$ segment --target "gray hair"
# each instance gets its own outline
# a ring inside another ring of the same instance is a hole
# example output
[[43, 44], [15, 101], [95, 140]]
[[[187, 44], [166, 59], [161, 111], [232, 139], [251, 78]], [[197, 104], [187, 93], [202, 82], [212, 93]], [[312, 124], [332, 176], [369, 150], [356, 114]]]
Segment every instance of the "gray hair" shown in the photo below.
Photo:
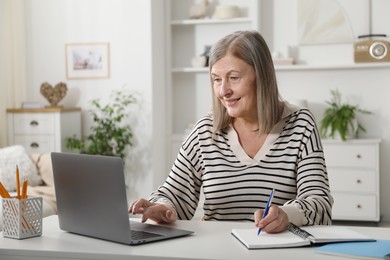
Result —
[[[213, 81], [211, 78], [211, 69], [216, 62], [225, 56], [229, 54], [242, 60], [254, 68], [256, 75], [257, 111], [259, 127], [259, 134], [269, 133], [274, 125], [280, 120], [284, 108], [280, 104], [280, 99], [272, 57], [265, 41], [258, 31], [238, 31], [224, 37], [215, 43], [210, 52], [209, 65], [211, 85], [213, 85]], [[233, 119], [228, 114], [226, 109], [212, 91], [213, 109], [214, 124], [213, 129], [214, 133], [227, 128]]]

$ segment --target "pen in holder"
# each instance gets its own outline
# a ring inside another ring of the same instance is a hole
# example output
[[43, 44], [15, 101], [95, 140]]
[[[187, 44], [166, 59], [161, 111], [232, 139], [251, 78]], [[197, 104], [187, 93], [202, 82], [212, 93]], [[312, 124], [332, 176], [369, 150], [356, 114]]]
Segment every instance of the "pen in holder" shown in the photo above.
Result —
[[30, 197], [23, 199], [14, 198], [2, 198], [3, 224], [3, 236], [8, 238], [23, 239], [31, 237], [41, 236], [42, 232], [42, 210], [43, 204], [42, 197]]

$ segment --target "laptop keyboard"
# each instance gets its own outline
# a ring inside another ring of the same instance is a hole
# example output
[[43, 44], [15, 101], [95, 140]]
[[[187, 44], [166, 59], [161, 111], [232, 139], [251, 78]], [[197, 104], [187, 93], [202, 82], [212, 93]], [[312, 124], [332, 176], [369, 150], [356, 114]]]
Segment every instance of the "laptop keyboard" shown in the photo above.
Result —
[[147, 232], [145, 231], [141, 231], [131, 230], [131, 238], [132, 240], [136, 240], [147, 239], [157, 237], [161, 237], [162, 235], [154, 233]]

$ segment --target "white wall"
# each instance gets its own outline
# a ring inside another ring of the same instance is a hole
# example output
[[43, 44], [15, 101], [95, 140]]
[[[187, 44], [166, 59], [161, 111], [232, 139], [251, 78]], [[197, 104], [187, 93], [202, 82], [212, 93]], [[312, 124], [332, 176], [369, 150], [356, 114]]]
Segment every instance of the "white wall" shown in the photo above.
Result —
[[[36, 0], [27, 2], [26, 13], [28, 56], [28, 62], [27, 66], [29, 87], [28, 92], [29, 101], [38, 101], [48, 104], [39, 93], [40, 85], [46, 81], [53, 85], [62, 81], [66, 82], [68, 86], [68, 94], [60, 104], [67, 106], [75, 106], [83, 108], [83, 133], [88, 134], [91, 120], [87, 110], [89, 101], [96, 98], [107, 99], [113, 89], [118, 89], [125, 86], [137, 92], [139, 96], [138, 104], [134, 109], [134, 116], [131, 123], [133, 127], [135, 139], [135, 145], [130, 153], [131, 158], [127, 163], [127, 173], [132, 172], [128, 179], [131, 183], [129, 191], [129, 197], [149, 196], [150, 190], [154, 189], [151, 172], [152, 126], [152, 34], [151, 1], [103, 0]], [[65, 43], [82, 43], [85, 42], [110, 42], [110, 77], [106, 79], [84, 80], [67, 80], [65, 72]]]
[[[378, 138], [382, 140], [380, 161], [381, 173], [380, 179], [381, 213], [385, 219], [390, 220], [390, 159], [390, 112], [390, 75], [390, 67], [383, 68], [355, 69], [302, 70], [298, 71], [279, 70], [277, 74], [280, 91], [283, 98], [289, 100], [306, 99], [318, 122], [321, 120], [326, 105], [325, 101], [330, 99], [330, 89], [338, 89], [342, 94], [344, 99], [353, 104], [359, 104], [362, 108], [372, 111], [373, 115], [365, 115], [359, 117], [367, 131], [360, 137], [367, 138]], [[263, 32], [266, 39], [270, 44], [270, 48], [274, 51], [285, 51], [288, 45], [294, 46], [298, 50], [300, 62], [310, 64], [353, 64], [353, 48], [352, 43], [334, 44], [322, 44], [302, 46], [297, 45], [297, 32], [296, 1], [286, 0], [276, 0], [271, 2], [265, 1], [263, 7], [272, 10], [273, 15], [268, 14], [262, 21]], [[390, 35], [390, 17], [388, 13], [390, 9], [390, 2], [383, 0], [372, 0], [372, 18], [371, 29], [373, 33], [382, 33]]]

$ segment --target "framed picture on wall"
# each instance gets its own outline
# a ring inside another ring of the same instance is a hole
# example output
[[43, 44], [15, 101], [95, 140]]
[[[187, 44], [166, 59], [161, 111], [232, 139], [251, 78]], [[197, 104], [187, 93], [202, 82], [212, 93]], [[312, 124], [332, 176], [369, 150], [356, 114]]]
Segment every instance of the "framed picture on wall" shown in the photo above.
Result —
[[66, 75], [67, 79], [88, 79], [105, 78], [109, 78], [110, 71], [109, 50], [109, 43], [70, 43], [65, 45], [66, 59]]

